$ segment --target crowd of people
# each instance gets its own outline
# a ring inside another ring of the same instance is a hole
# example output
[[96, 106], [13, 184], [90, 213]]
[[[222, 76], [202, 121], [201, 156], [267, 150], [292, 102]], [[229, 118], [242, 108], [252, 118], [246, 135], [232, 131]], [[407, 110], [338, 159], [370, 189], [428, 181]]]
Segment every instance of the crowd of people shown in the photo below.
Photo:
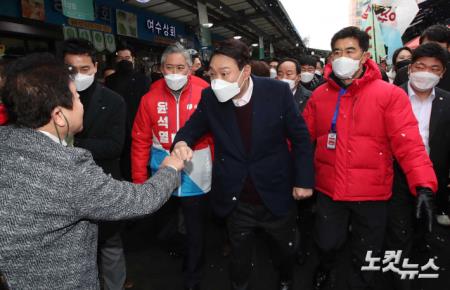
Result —
[[[105, 68], [100, 81], [95, 47], [88, 40], [72, 39], [64, 41], [60, 59], [48, 53], [32, 54], [0, 66], [0, 289], [123, 289], [129, 285], [121, 233], [129, 220], [155, 213], [166, 204], [176, 202], [177, 230], [185, 233], [183, 283], [185, 289], [201, 289], [205, 251], [205, 230], [209, 211], [224, 222], [225, 242], [231, 248], [229, 287], [234, 290], [251, 290], [253, 250], [258, 231], [263, 231], [272, 248], [271, 256], [279, 278], [277, 290], [295, 289], [294, 266], [312, 263], [308, 258], [313, 251], [318, 258], [312, 283], [316, 289], [385, 289], [383, 284], [397, 290], [414, 289], [413, 278], [436, 274], [446, 258], [428, 263], [412, 275], [414, 248], [427, 243], [427, 237], [438, 227], [450, 227], [449, 181], [450, 167], [450, 82], [449, 77], [450, 29], [442, 24], [425, 29], [415, 50], [403, 46], [393, 54], [392, 66], [387, 70], [372, 60], [369, 50], [369, 34], [355, 27], [345, 27], [331, 38], [331, 52], [325, 63], [312, 55], [261, 61], [252, 60], [249, 47], [243, 42], [235, 39], [223, 41], [214, 51], [207, 66], [199, 56], [179, 45], [168, 46], [162, 55], [160, 64], [152, 68], [151, 78], [136, 70], [136, 56], [131, 46], [118, 47], [113, 66]], [[379, 269], [374, 264], [395, 259], [395, 265], [411, 271], [405, 274], [398, 268]], [[346, 259], [351, 262], [345, 275], [340, 274], [340, 264]]]

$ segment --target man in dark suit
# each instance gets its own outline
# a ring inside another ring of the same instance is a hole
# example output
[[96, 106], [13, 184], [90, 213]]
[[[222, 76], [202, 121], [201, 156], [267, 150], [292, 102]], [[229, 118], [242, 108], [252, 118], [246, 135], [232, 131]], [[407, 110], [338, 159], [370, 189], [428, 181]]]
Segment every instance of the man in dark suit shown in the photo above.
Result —
[[[63, 47], [64, 62], [72, 67], [76, 72], [74, 81], [82, 103], [84, 107], [83, 131], [74, 136], [74, 146], [89, 150], [92, 154], [95, 161], [107, 174], [111, 174], [114, 179], [121, 179], [120, 160], [125, 137], [126, 107], [123, 98], [114, 92], [95, 81], [95, 75], [97, 71], [97, 63], [95, 59], [95, 49], [89, 41], [78, 39], [65, 40]], [[120, 234], [121, 223], [101, 223], [99, 230], [99, 241], [100, 259], [105, 289], [123, 289], [126, 273], [125, 259]]]
[[294, 98], [298, 106], [300, 113], [302, 113], [310, 96], [311, 96], [312, 92], [306, 89], [303, 85], [301, 81], [302, 74], [300, 65], [297, 60], [289, 58], [281, 60], [277, 68], [277, 79], [288, 83], [294, 96]]
[[[196, 141], [207, 132], [211, 132], [214, 140], [215, 148], [212, 188], [210, 198], [213, 209], [218, 215], [227, 216], [227, 224], [232, 248], [231, 271], [232, 289], [248, 289], [255, 230], [261, 228], [274, 240], [278, 254], [273, 256], [280, 274], [280, 290], [292, 289], [292, 270], [297, 236], [295, 199], [310, 198], [314, 186], [312, 158], [312, 147], [307, 129], [295, 103], [289, 86], [279, 81], [251, 76], [249, 48], [243, 43], [237, 40], [228, 40], [215, 50], [210, 63], [211, 88], [205, 89], [196, 111], [185, 125], [179, 130], [173, 143], [172, 153], [184, 160], [188, 161], [193, 157], [191, 148]], [[288, 139], [291, 143], [292, 151], [288, 146]]]
[[131, 132], [134, 121], [142, 96], [149, 91], [151, 82], [144, 74], [135, 70], [135, 56], [132, 48], [125, 46], [117, 48], [116, 56], [115, 73], [109, 76], [105, 80], [105, 86], [122, 96], [126, 104], [127, 111], [126, 134], [124, 147], [121, 158], [121, 169], [122, 177], [126, 180], [131, 181]]
[[[420, 37], [419, 43], [422, 44], [433, 42], [439, 44], [446, 52], [448, 56], [450, 53], [450, 29], [443, 25], [432, 25], [425, 30]], [[446, 69], [443, 76], [437, 86], [439, 88], [450, 92], [450, 64], [449, 59], [444, 66]], [[394, 80], [394, 84], [399, 86], [407, 82], [409, 77], [408, 72], [408, 67], [402, 67], [398, 72]]]
[[[436, 194], [437, 220], [440, 224], [450, 225], [447, 181], [450, 168], [450, 93], [435, 87], [444, 74], [447, 61], [447, 54], [438, 44], [428, 43], [420, 46], [413, 52], [412, 61], [408, 68], [410, 77], [409, 81], [401, 86], [407, 93], [410, 98], [412, 107], [419, 124], [420, 133], [433, 165], [438, 181], [438, 190]], [[414, 217], [415, 203], [414, 197], [410, 194], [405, 175], [396, 161], [392, 196], [388, 206], [388, 218], [385, 250], [402, 250], [402, 258], [410, 257], [416, 230]], [[403, 290], [412, 289], [412, 280], [400, 280], [400, 275], [385, 273], [384, 277], [389, 285], [394, 285], [394, 289]]]

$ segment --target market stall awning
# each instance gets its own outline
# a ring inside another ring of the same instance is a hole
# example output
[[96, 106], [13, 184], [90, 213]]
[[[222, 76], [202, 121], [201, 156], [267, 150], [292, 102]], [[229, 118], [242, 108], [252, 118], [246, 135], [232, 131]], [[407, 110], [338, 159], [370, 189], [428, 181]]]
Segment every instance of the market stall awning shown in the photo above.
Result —
[[[274, 47], [277, 52], [302, 51], [305, 49], [300, 36], [280, 2], [276, 0], [213, 0], [204, 2], [207, 7], [208, 15], [208, 20], [212, 23], [211, 32], [223, 38], [230, 38], [236, 36], [241, 36], [243, 41], [249, 43], [258, 43], [259, 36], [263, 36], [266, 42], [272, 42]], [[147, 3], [140, 3], [134, 0], [127, 0], [127, 4], [133, 5], [147, 10], [153, 13], [164, 16], [183, 23], [191, 28], [194, 33], [198, 33], [199, 22], [198, 18], [197, 1], [193, 0], [152, 0]]]

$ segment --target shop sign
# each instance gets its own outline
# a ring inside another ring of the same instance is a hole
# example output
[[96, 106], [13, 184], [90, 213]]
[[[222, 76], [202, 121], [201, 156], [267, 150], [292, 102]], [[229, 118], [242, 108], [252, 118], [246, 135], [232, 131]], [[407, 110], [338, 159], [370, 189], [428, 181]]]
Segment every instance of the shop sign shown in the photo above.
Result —
[[96, 31], [92, 31], [92, 39], [93, 44], [97, 51], [103, 51], [105, 48], [104, 36], [102, 32]]
[[64, 15], [70, 18], [74, 18], [77, 19], [95, 21], [93, 0], [62, 0], [62, 11]]
[[[102, 21], [110, 23], [111, 21], [111, 9], [109, 6], [95, 3], [94, 5], [95, 13], [95, 18]], [[54, 11], [61, 13], [63, 13], [62, 6], [62, 0], [53, 0], [53, 5], [52, 7]]]
[[150, 18], [146, 20], [146, 25], [148, 30], [149, 30], [154, 34], [158, 36], [160, 36], [176, 38], [176, 27], [167, 23], [154, 19]]
[[68, 24], [75, 27], [83, 28], [91, 30], [95, 30], [102, 31], [107, 33], [111, 33], [112, 31], [111, 27], [106, 25], [96, 23], [92, 22], [83, 21], [83, 20], [72, 19], [68, 19]]
[[155, 43], [166, 45], [171, 45], [175, 44], [176, 40], [174, 39], [170, 39], [163, 37], [159, 36], [155, 36], [155, 38], [153, 40], [154, 44]]
[[105, 33], [104, 35], [106, 48], [108, 51], [112, 53], [116, 51], [116, 46], [115, 39], [114, 35], [109, 33]]
[[78, 28], [70, 26], [64, 26], [63, 29], [64, 35], [64, 39], [77, 38], [85, 39], [89, 41], [93, 44], [97, 51], [104, 51], [105, 47], [109, 52], [115, 52], [116, 48], [115, 39], [114, 35], [110, 33], [104, 33], [100, 31], [93, 31], [86, 29], [82, 28]]
[[137, 18], [136, 14], [135, 14], [118, 9], [116, 11], [116, 16], [117, 34], [125, 36], [137, 38], [138, 37], [137, 28]]
[[74, 27], [68, 26], [64, 26], [63, 29], [64, 38], [65, 40], [74, 38], [78, 38], [78, 33], [76, 28]]
[[91, 31], [86, 29], [79, 28], [78, 31], [79, 38], [87, 40], [91, 42], [92, 42], [92, 40]]
[[22, 13], [22, 17], [27, 18], [43, 21], [45, 20], [45, 5], [44, 0], [21, 0]]

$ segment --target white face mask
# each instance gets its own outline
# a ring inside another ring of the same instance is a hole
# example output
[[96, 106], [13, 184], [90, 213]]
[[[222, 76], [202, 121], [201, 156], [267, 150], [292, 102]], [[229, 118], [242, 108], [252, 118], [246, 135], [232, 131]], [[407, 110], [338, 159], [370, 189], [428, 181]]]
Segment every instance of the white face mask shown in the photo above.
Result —
[[164, 76], [166, 83], [169, 88], [174, 91], [177, 91], [184, 87], [184, 86], [187, 82], [187, 75], [179, 74], [168, 74]]
[[332, 68], [334, 73], [339, 79], [344, 80], [351, 79], [353, 78], [355, 74], [359, 69], [360, 60], [355, 60], [351, 58], [345, 57], [339, 57], [332, 62]]
[[422, 92], [427, 91], [433, 88], [439, 83], [440, 79], [440, 77], [432, 73], [423, 71], [424, 72], [418, 72], [410, 73], [409, 78], [410, 81], [413, 87], [417, 90]]
[[314, 74], [309, 72], [302, 72], [301, 75], [301, 81], [305, 83], [308, 83], [312, 81], [314, 77]]
[[277, 72], [275, 68], [271, 68], [270, 71], [270, 78], [274, 79], [275, 77], [276, 79], [277, 73]]
[[295, 89], [296, 85], [296, 84], [295, 80], [285, 79], [281, 79], [281, 81], [282, 81], [289, 84], [290, 89], [293, 90]]
[[238, 83], [238, 82], [241, 77], [243, 70], [242, 70], [236, 82], [231, 83], [224, 80], [219, 79], [215, 79], [211, 81], [211, 87], [219, 102], [225, 102], [231, 99], [240, 93], [240, 87]]
[[322, 72], [318, 70], [315, 70], [315, 74], [320, 75], [318, 76], [322, 76]]
[[94, 81], [95, 77], [95, 74], [90, 75], [78, 73], [75, 76], [74, 81], [77, 91], [80, 92], [85, 90], [91, 86]]

